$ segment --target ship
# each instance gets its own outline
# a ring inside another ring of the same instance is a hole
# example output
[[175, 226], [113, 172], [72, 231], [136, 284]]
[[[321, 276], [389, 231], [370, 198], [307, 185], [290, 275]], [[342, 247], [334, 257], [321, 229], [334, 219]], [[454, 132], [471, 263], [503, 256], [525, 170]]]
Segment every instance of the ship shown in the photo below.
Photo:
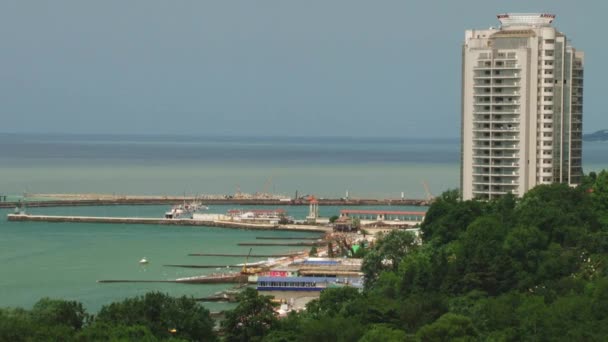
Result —
[[201, 210], [208, 210], [209, 208], [201, 203], [194, 201], [195, 202], [185, 203], [173, 206], [169, 211], [165, 212], [165, 219], [191, 219], [194, 212]]

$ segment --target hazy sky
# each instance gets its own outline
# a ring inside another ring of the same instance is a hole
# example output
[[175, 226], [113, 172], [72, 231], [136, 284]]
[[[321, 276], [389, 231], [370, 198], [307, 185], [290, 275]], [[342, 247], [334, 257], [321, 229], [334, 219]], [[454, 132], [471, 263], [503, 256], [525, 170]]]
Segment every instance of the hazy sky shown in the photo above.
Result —
[[605, 108], [608, 52], [606, 33], [607, 1], [490, 1], [391, 1], [321, 0], [294, 1], [232, 0], [53, 1], [1, 0], [0, 8], [0, 132], [43, 132], [232, 135], [276, 135], [458, 137], [460, 124], [460, 78], [461, 46], [465, 29], [498, 26], [495, 14], [505, 12], [548, 12], [558, 14], [554, 24], [572, 40], [574, 46], [586, 52], [584, 132], [608, 127], [608, 112]]

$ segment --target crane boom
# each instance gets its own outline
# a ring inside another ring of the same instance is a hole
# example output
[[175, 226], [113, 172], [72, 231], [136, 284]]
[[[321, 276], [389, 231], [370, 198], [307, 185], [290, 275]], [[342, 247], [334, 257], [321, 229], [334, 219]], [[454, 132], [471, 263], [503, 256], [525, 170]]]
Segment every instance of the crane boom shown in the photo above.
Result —
[[427, 182], [426, 181], [422, 181], [423, 187], [424, 187], [427, 199], [429, 202], [433, 200], [434, 198], [435, 197], [431, 194], [429, 186]]
[[251, 247], [246, 258], [245, 262], [243, 266], [242, 273], [246, 273], [247, 271], [247, 267], [248, 259], [251, 254], [252, 250], [252, 249]]

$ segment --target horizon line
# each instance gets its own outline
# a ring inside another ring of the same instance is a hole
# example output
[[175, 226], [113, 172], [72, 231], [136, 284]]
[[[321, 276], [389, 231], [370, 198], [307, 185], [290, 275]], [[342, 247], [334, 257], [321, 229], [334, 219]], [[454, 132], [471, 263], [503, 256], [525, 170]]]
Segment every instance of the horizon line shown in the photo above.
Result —
[[296, 139], [301, 138], [312, 139], [316, 138], [323, 139], [333, 138], [346, 139], [382, 139], [393, 140], [397, 139], [436, 140], [449, 140], [460, 139], [460, 136], [402, 136], [388, 135], [384, 136], [370, 135], [258, 135], [236, 134], [221, 134], [216, 133], [212, 134], [164, 133], [94, 133], [54, 132], [16, 132], [0, 131], [0, 135], [19, 135], [30, 136], [34, 135], [55, 136], [72, 136], [76, 137], [89, 136], [99, 136], [116, 137], [120, 136], [145, 137], [170, 137], [193, 138], [209, 137], [214, 138], [291, 138]]

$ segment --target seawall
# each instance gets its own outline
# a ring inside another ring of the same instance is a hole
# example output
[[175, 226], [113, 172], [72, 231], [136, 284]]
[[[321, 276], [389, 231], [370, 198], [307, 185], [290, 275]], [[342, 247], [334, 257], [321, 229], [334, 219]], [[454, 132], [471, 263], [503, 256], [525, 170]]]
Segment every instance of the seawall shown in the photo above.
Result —
[[287, 226], [264, 224], [256, 224], [222, 221], [207, 221], [188, 219], [141, 218], [133, 217], [106, 217], [74, 216], [42, 215], [19, 214], [7, 214], [8, 221], [27, 221], [50, 222], [77, 223], [96, 223], [119, 224], [148, 224], [174, 226], [191, 226], [214, 227], [238, 229], [294, 231], [325, 233], [332, 229], [320, 226], [299, 226], [291, 225]]
[[[14, 208], [24, 203], [28, 207], [51, 207], [74, 206], [101, 206], [124, 205], [172, 205], [184, 203], [184, 198], [179, 199], [172, 197], [141, 197], [110, 198], [88, 199], [39, 200], [35, 201], [15, 202], [0, 202], [0, 208]], [[381, 206], [390, 205], [413, 206], [423, 206], [428, 205], [428, 201], [419, 199], [318, 199], [319, 205], [326, 206]], [[227, 198], [225, 199], [195, 199], [207, 205], [253, 205], [276, 206], [290, 206], [309, 205], [309, 201], [300, 199], [287, 201], [272, 199], [241, 199]], [[192, 201], [196, 198], [185, 198], [186, 203]]]

